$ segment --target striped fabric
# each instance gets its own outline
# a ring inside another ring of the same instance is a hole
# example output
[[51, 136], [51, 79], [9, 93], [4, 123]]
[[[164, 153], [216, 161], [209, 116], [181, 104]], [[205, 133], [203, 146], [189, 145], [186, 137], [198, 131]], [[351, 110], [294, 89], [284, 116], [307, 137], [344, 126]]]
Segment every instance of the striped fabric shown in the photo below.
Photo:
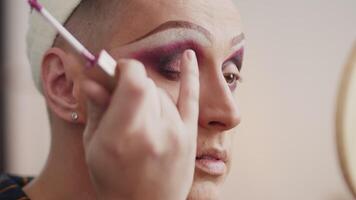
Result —
[[32, 180], [32, 178], [28, 178], [12, 176], [7, 174], [1, 174], [0, 177], [0, 200], [30, 200], [26, 195], [22, 189], [22, 188]]

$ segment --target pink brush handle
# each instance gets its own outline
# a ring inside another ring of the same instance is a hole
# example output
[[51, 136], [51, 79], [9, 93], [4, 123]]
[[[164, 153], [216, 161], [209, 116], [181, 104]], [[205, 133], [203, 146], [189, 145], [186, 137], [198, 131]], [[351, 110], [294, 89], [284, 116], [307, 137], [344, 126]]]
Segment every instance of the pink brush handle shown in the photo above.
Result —
[[30, 3], [31, 8], [35, 9], [39, 12], [40, 12], [42, 8], [42, 4], [41, 6], [40, 3], [36, 0], [28, 0], [29, 5]]

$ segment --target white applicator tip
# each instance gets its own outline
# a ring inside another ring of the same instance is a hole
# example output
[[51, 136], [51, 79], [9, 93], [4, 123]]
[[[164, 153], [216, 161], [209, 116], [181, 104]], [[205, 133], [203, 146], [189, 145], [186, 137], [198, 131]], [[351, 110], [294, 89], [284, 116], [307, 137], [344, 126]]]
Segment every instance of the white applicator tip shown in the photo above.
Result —
[[103, 71], [104, 71], [110, 76], [114, 77], [115, 75], [117, 63], [105, 50], [102, 50], [99, 55], [98, 58], [97, 62], [98, 66], [100, 66]]

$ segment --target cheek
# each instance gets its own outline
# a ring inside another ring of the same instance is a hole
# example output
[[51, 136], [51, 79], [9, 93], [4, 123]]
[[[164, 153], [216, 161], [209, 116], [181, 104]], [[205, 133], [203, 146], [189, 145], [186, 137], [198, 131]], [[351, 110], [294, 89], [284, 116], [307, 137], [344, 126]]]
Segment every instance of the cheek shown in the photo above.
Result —
[[225, 134], [225, 138], [224, 139], [225, 143], [224, 145], [228, 152], [229, 158], [229, 162], [227, 164], [227, 176], [230, 173], [231, 169], [231, 165], [233, 161], [232, 158], [233, 160], [233, 154], [234, 140], [234, 136], [236, 133], [235, 129], [233, 129], [229, 131], [230, 132]]
[[173, 81], [168, 80], [161, 75], [159, 74], [153, 69], [149, 67], [146, 67], [146, 69], [148, 76], [149, 77], [154, 81], [157, 87], [164, 90], [171, 98], [174, 103], [177, 104], [179, 95], [179, 82]]

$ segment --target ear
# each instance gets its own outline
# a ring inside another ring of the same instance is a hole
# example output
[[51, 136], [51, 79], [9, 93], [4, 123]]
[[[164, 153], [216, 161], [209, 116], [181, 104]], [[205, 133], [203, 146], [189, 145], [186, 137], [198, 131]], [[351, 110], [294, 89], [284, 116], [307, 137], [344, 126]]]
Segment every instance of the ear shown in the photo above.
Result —
[[[58, 117], [66, 121], [73, 123], [83, 123], [85, 121], [81, 115], [80, 98], [76, 91], [77, 87], [74, 87], [75, 80], [73, 79], [78, 76], [78, 71], [80, 71], [81, 63], [70, 54], [65, 52], [61, 49], [57, 48], [51, 48], [45, 53], [42, 64], [41, 68], [41, 72], [43, 92], [47, 102], [48, 106], [52, 112]], [[73, 120], [72, 117], [73, 112], [77, 113], [79, 118], [77, 120]]]

